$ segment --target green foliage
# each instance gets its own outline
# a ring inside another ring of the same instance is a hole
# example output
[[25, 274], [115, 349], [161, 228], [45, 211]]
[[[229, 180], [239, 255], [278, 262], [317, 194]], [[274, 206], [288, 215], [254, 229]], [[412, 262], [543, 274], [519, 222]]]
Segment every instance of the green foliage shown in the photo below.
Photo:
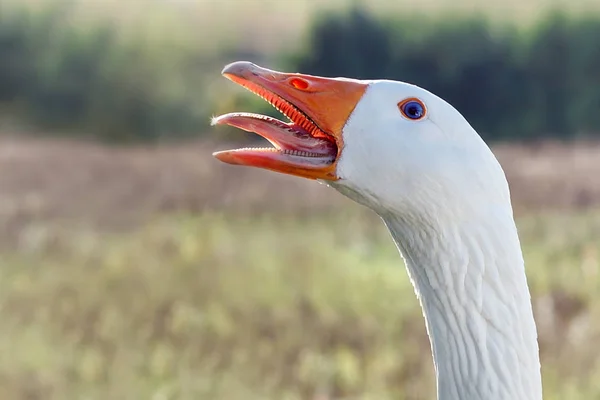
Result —
[[[4, 399], [193, 399], [197, 400], [310, 399], [422, 399], [435, 397], [434, 371], [423, 318], [401, 259], [381, 221], [353, 206], [326, 215], [276, 214], [248, 217], [203, 214], [197, 217], [167, 216], [135, 231], [113, 235], [39, 226], [24, 230], [13, 252], [0, 251], [0, 397]], [[528, 217], [518, 220], [540, 337], [546, 399], [592, 399], [600, 397], [597, 337], [600, 333], [600, 216], [596, 214], [563, 214]]]
[[82, 131], [86, 134], [110, 140], [155, 139], [170, 136], [190, 135], [207, 124], [209, 114], [203, 98], [197, 95], [203, 85], [201, 70], [195, 70], [200, 55], [176, 41], [175, 37], [149, 38], [143, 30], [137, 36], [130, 33], [124, 36], [107, 20], [97, 19], [85, 24], [73, 24], [70, 3], [57, 2], [38, 10], [22, 7], [9, 6], [0, 15], [0, 103], [42, 127], [65, 131]]
[[[593, 134], [600, 131], [600, 74], [599, 18], [570, 19], [561, 14], [554, 14], [527, 29], [518, 29], [503, 22], [490, 23], [485, 17], [433, 17], [427, 20], [405, 15], [378, 17], [356, 8], [320, 15], [310, 27], [306, 47], [279, 45], [274, 47], [270, 28], [257, 33], [257, 41], [239, 37], [244, 30], [243, 18], [236, 16], [236, 33], [228, 33], [202, 9], [201, 24], [196, 24], [182, 11], [170, 13], [163, 7], [158, 11], [144, 11], [143, 16], [124, 23], [117, 22], [121, 7], [102, 13], [78, 0], [52, 0], [33, 6], [9, 0], [0, 1], [0, 117], [8, 114], [50, 132], [64, 132], [116, 141], [133, 140], [161, 140], [205, 133], [211, 115], [239, 108], [277, 115], [269, 106], [224, 81], [218, 73], [225, 63], [239, 59], [248, 59], [273, 67], [325, 75], [365, 78], [389, 78], [412, 82], [427, 88], [455, 105], [487, 140], [525, 139], [551, 135], [566, 138], [581, 134]], [[285, 43], [291, 32], [307, 28], [290, 25], [289, 31], [282, 31], [281, 43]], [[289, 14], [283, 8], [281, 19]]]
[[374, 79], [385, 78], [410, 82], [426, 88], [453, 104], [487, 140], [508, 139], [524, 139], [552, 135], [566, 138], [577, 134], [600, 132], [600, 95], [598, 91], [600, 64], [600, 19], [569, 20], [560, 14], [552, 15], [530, 30], [519, 30], [511, 26], [495, 26], [480, 17], [446, 21], [434, 20], [428, 21], [393, 17], [379, 19], [357, 8], [346, 14], [330, 14], [316, 21], [303, 53], [292, 58], [291, 63], [295, 69], [308, 73], [330, 76], [349, 76]]

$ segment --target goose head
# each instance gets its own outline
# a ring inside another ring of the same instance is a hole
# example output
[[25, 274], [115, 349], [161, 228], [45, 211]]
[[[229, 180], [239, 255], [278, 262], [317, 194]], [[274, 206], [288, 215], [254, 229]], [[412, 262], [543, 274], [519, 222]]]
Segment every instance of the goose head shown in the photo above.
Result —
[[290, 74], [265, 69], [248, 62], [237, 62], [224, 67], [223, 75], [266, 100], [291, 120], [286, 123], [270, 117], [246, 113], [231, 113], [213, 119], [213, 125], [226, 124], [257, 133], [271, 142], [274, 147], [237, 149], [213, 153], [217, 159], [230, 164], [249, 166], [321, 181], [354, 200], [378, 212], [446, 214], [450, 211], [455, 214], [471, 213], [474, 207], [506, 206], [510, 204], [507, 184], [502, 170], [489, 148], [462, 115], [450, 104], [423, 88], [407, 83], [388, 80], [358, 80], [343, 78], [327, 78], [301, 74]]

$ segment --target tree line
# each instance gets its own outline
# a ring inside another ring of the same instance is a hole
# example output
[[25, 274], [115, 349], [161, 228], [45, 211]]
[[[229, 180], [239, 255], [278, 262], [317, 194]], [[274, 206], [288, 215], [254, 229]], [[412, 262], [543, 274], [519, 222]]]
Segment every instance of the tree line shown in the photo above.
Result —
[[377, 79], [384, 78], [410, 82], [428, 89], [453, 104], [487, 140], [524, 140], [544, 137], [567, 138], [600, 134], [600, 18], [570, 19], [562, 14], [552, 14], [534, 26], [518, 29], [512, 26], [499, 26], [480, 18], [446, 21], [411, 20], [402, 18], [376, 18], [358, 9], [353, 9], [347, 14], [327, 15], [315, 23], [303, 52], [289, 58], [289, 63], [297, 70], [312, 74]]
[[[582, 135], [600, 135], [600, 18], [569, 18], [561, 14], [552, 14], [533, 26], [518, 28], [473, 17], [449, 20], [433, 19], [429, 20], [390, 16], [377, 17], [357, 7], [346, 12], [328, 13], [317, 18], [309, 29], [304, 43], [287, 54], [276, 55], [276, 62], [268, 67], [321, 75], [376, 79], [385, 78], [406, 81], [419, 85], [446, 99], [465, 115], [486, 140], [524, 140], [550, 136], [567, 139]], [[34, 12], [24, 9], [0, 10], [0, 120], [7, 115], [20, 118], [49, 132], [63, 131], [110, 140], [154, 140], [166, 137], [185, 137], [209, 132], [208, 122], [215, 109], [215, 98], [228, 104], [245, 104], [264, 113], [264, 104], [246, 99], [247, 93], [216, 95], [206, 77], [218, 79], [218, 71], [225, 61], [233, 61], [240, 54], [251, 60], [265, 56], [242, 53], [204, 54], [189, 43], [181, 43], [175, 38], [147, 38], [143, 36], [117, 34], [111, 25], [99, 23], [91, 27], [69, 23], [67, 4]]]

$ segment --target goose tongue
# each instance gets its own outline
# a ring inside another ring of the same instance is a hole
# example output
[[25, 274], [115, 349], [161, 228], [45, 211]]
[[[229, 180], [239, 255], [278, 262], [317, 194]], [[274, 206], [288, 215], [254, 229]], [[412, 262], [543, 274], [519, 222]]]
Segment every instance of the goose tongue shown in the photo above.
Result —
[[294, 154], [311, 157], [331, 157], [332, 162], [335, 158], [337, 150], [335, 145], [332, 141], [310, 135], [308, 132], [301, 127], [293, 123], [285, 123], [274, 118], [257, 114], [247, 113], [231, 113], [215, 118], [212, 125], [217, 125], [224, 124], [236, 127], [243, 130], [256, 133], [268, 140], [277, 149], [290, 154]]

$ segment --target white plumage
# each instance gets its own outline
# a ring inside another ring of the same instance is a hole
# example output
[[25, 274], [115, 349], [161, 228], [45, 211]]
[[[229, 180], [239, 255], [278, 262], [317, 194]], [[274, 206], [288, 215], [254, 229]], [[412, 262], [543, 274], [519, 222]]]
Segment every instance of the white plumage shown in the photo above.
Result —
[[[419, 87], [395, 81], [362, 81], [363, 92], [351, 111], [340, 132], [334, 133], [339, 149], [334, 167], [336, 179], [319, 179], [355, 201], [372, 209], [383, 219], [405, 261], [409, 275], [421, 304], [431, 342], [440, 400], [541, 400], [542, 390], [537, 335], [519, 240], [511, 206], [509, 189], [503, 170], [489, 148], [461, 114], [445, 101]], [[407, 99], [417, 99], [424, 104], [426, 111], [424, 118], [412, 120], [402, 113], [398, 104]], [[288, 75], [301, 77], [315, 92], [305, 94], [293, 92], [293, 96], [309, 96], [319, 92], [318, 79], [304, 75]], [[285, 80], [271, 70], [263, 75], [281, 86]], [[285, 99], [290, 88], [274, 86], [268, 89]], [[358, 84], [341, 79], [319, 78], [342, 86]], [[255, 161], [239, 162], [236, 158], [236, 164], [263, 166]], [[310, 117], [306, 104], [296, 105]], [[286, 170], [282, 172], [305, 176], [301, 173]], [[237, 75], [250, 79], [236, 70]]]

